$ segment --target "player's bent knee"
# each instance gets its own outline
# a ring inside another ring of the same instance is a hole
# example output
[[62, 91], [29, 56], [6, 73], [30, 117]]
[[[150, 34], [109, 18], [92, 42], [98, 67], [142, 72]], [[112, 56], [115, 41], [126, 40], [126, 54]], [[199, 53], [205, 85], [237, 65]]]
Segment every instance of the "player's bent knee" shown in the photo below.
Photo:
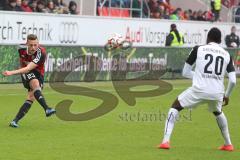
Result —
[[180, 110], [184, 109], [179, 102], [177, 98], [172, 105], [172, 108], [177, 109], [175, 110], [182, 111]]
[[29, 100], [33, 102], [35, 101], [35, 97], [34, 96], [30, 96], [29, 98], [28, 96], [28, 100]]
[[30, 82], [30, 86], [32, 90], [35, 90], [39, 88], [41, 89], [39, 83], [38, 79], [32, 79]]
[[212, 113], [216, 116], [218, 116], [223, 112], [216, 111]]
[[33, 102], [35, 101], [35, 98], [33, 92], [31, 91], [32, 92], [28, 92], [27, 99]]

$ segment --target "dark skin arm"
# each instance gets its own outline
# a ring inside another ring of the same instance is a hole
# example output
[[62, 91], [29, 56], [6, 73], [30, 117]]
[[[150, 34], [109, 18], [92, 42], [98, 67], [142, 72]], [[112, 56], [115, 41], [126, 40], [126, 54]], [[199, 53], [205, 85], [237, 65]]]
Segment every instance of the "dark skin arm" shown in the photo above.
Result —
[[223, 106], [227, 106], [229, 102], [229, 97], [224, 96], [223, 101], [224, 102]]

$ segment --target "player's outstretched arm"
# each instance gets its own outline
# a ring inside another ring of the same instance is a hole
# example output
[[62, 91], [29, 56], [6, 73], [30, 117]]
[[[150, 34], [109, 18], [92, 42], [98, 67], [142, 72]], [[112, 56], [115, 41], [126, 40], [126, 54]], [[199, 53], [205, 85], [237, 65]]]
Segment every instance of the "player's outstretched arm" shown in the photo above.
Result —
[[229, 73], [228, 74], [228, 79], [229, 77], [228, 86], [226, 90], [225, 95], [227, 97], [229, 97], [233, 89], [236, 84], [236, 72], [231, 72]]
[[224, 106], [227, 105], [228, 105], [229, 100], [229, 96], [230, 96], [233, 89], [236, 84], [236, 73], [234, 72], [230, 72], [229, 74], [228, 72], [228, 77], [229, 79], [227, 88], [225, 93], [224, 97], [223, 101], [224, 99]]
[[36, 64], [32, 62], [30, 62], [27, 66], [19, 69], [10, 71], [5, 71], [1, 73], [5, 76], [9, 76], [17, 74], [22, 74], [27, 73], [37, 67], [37, 64]]

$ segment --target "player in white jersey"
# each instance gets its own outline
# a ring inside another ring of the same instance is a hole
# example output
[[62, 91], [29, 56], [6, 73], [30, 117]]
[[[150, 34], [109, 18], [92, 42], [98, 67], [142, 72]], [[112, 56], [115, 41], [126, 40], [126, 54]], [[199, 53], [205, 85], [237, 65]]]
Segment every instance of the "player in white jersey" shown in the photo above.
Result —
[[[223, 146], [219, 147], [220, 150], [232, 151], [234, 148], [231, 142], [228, 127], [228, 123], [226, 118], [222, 110], [223, 102], [226, 106], [229, 101], [229, 97], [236, 82], [236, 76], [235, 71], [232, 60], [228, 52], [219, 46], [221, 42], [221, 31], [217, 28], [212, 28], [208, 33], [207, 40], [207, 44], [200, 46], [195, 46], [190, 53], [188, 57], [184, 66], [182, 75], [187, 78], [192, 79], [192, 86], [180, 94], [172, 105], [168, 113], [168, 116], [166, 120], [164, 133], [164, 137], [162, 143], [157, 147], [163, 149], [170, 149], [170, 137], [177, 117], [180, 111], [185, 108], [191, 108], [196, 106], [201, 103], [207, 103], [211, 112], [216, 116], [217, 123], [220, 129], [225, 142]], [[229, 79], [228, 86], [225, 93], [224, 90], [224, 76], [227, 71]], [[195, 63], [195, 68], [193, 72], [193, 66]]]

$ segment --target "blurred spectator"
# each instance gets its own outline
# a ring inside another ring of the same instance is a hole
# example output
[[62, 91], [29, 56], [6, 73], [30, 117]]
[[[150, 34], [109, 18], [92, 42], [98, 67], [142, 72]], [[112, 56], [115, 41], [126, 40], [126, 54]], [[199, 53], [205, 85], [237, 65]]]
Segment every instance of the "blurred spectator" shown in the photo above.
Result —
[[207, 21], [213, 21], [214, 20], [214, 16], [211, 10], [210, 10], [206, 12], [205, 16]]
[[46, 9], [48, 13], [57, 13], [57, 10], [55, 9], [55, 5], [53, 1], [49, 0], [51, 1], [48, 1], [47, 8], [48, 9]]
[[17, 11], [23, 11], [21, 5], [22, 7], [22, 0], [16, 0], [16, 5]]
[[36, 11], [42, 13], [47, 13], [46, 7], [45, 6], [45, 2], [43, 1], [38, 1], [37, 4]]
[[219, 21], [220, 16], [221, 6], [222, 5], [221, 0], [211, 0], [211, 5], [212, 11], [214, 14], [214, 21]]
[[184, 39], [182, 34], [178, 32], [180, 31], [177, 30], [177, 28], [176, 24], [171, 24], [170, 28], [170, 32], [168, 36], [166, 38], [166, 44], [164, 45], [169, 46], [179, 47], [182, 46], [184, 43]]
[[77, 3], [74, 1], [70, 1], [69, 3], [69, 7], [68, 7], [70, 15], [71, 14], [76, 14], [74, 15], [78, 14], [77, 7]]
[[[8, 2], [5, 8], [5, 10], [10, 11], [22, 11], [21, 7], [17, 6], [17, 1], [15, 0], [8, 0]], [[19, 2], [18, 3], [19, 5]]]
[[29, 5], [32, 11], [33, 12], [37, 12], [37, 0], [33, 0]]
[[190, 20], [190, 18], [189, 11], [187, 10], [185, 10], [183, 16], [183, 20]]
[[195, 10], [192, 14], [191, 19], [192, 20], [194, 21], [197, 20], [197, 12]]
[[162, 10], [160, 8], [156, 8], [155, 11], [152, 12], [151, 17], [151, 18], [160, 19], [161, 19], [162, 14]]
[[197, 20], [200, 21], [205, 21], [206, 19], [204, 17], [204, 12], [203, 14], [202, 10], [199, 10], [197, 13]]
[[165, 10], [169, 10], [169, 12], [173, 12], [174, 11], [174, 7], [172, 5], [171, 7], [170, 0], [157, 0], [161, 2], [161, 5], [163, 5]]
[[229, 8], [233, 6], [235, 2], [234, 1], [236, 0], [222, 0], [222, 5], [223, 5], [228, 8]]
[[170, 19], [173, 20], [180, 20], [181, 19], [181, 15], [182, 9], [181, 8], [177, 8], [170, 16]]
[[170, 19], [170, 12], [168, 8], [164, 10], [163, 13], [162, 18], [165, 19]]
[[[148, 3], [148, 5], [151, 11], [154, 11], [155, 9], [156, 7], [157, 9], [158, 5], [157, 0], [149, 0]], [[137, 0], [132, 0], [135, 1], [139, 1]]]
[[8, 0], [5, 2], [4, 9], [4, 10], [9, 11], [14, 11], [16, 5], [16, 1], [14, 0]]
[[190, 8], [188, 11], [189, 15], [189, 20], [193, 20], [193, 12]]
[[231, 30], [231, 34], [230, 34], [225, 37], [225, 42], [227, 47], [234, 48], [238, 48], [240, 43], [239, 40], [239, 36], [236, 35], [236, 27], [234, 26], [232, 26]]
[[21, 9], [25, 12], [32, 12], [32, 10], [29, 6], [28, 3], [30, 2], [27, 0], [22, 0], [22, 2]]
[[64, 0], [55, 0], [53, 1], [55, 5], [55, 9], [58, 14], [68, 14], [69, 13], [68, 10], [68, 6], [66, 5], [67, 4], [62, 1]]
[[66, 6], [62, 8], [61, 9], [60, 15], [61, 14], [69, 14], [69, 11], [67, 6]]
[[207, 11], [204, 11], [202, 14], [203, 21], [207, 21]]

